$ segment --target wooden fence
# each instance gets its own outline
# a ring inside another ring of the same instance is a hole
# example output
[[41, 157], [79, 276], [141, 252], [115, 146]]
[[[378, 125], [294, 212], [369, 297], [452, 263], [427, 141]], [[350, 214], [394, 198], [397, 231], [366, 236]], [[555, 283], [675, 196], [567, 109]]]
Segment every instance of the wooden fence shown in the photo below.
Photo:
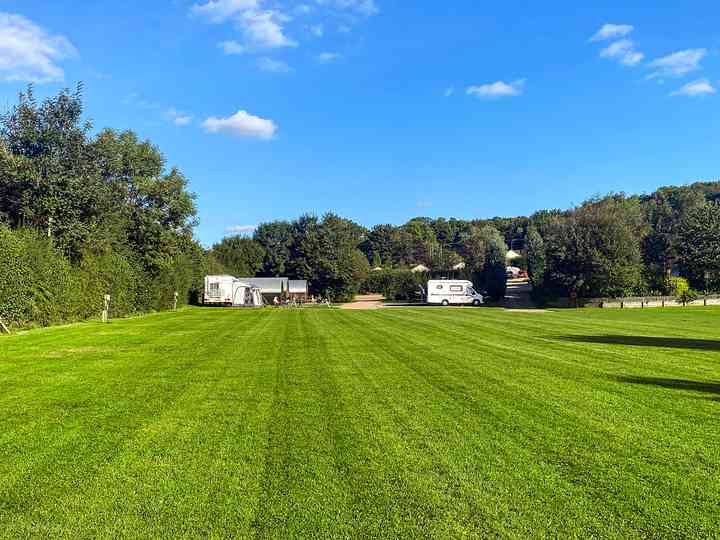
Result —
[[[576, 302], [569, 298], [561, 298], [549, 303], [549, 307], [575, 307], [584, 308], [629, 309], [660, 308], [683, 307], [683, 303], [679, 301], [676, 297], [626, 297], [624, 298], [600, 298], [590, 299], [578, 298]], [[720, 295], [699, 296], [695, 301], [685, 304], [685, 306], [720, 306]]]

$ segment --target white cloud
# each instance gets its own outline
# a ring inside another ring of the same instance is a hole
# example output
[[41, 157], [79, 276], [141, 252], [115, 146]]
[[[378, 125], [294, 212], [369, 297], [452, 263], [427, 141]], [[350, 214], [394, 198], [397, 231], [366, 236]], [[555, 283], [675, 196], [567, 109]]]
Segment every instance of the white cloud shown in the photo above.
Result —
[[261, 118], [250, 114], [243, 110], [240, 110], [232, 116], [225, 118], [210, 117], [203, 122], [202, 126], [208, 133], [219, 134], [228, 134], [241, 137], [256, 138], [268, 140], [273, 138], [277, 130], [276, 124], [271, 120]]
[[182, 111], [179, 111], [175, 109], [169, 109], [166, 113], [166, 115], [175, 125], [180, 126], [185, 126], [189, 125], [192, 121], [192, 116]]
[[222, 42], [220, 46], [226, 54], [241, 54], [249, 48], [270, 48], [293, 47], [297, 46], [296, 42], [285, 35], [283, 25], [291, 19], [280, 11], [272, 9], [268, 10], [259, 9], [265, 0], [211, 0], [204, 4], [196, 4], [191, 7], [191, 14], [202, 17], [213, 23], [220, 23], [231, 20], [238, 24], [244, 36], [244, 43], [229, 41]]
[[629, 39], [624, 39], [614, 42], [601, 51], [600, 55], [603, 57], [613, 58], [628, 66], [634, 66], [641, 62], [644, 58], [644, 54], [635, 50], [635, 46], [633, 41]]
[[444, 94], [445, 97], [451, 97], [455, 92], [455, 87], [449, 87], [445, 89]]
[[468, 95], [472, 95], [484, 99], [491, 99], [503, 97], [519, 96], [523, 94], [526, 79], [519, 79], [508, 84], [502, 81], [498, 81], [493, 83], [476, 86], [470, 86], [466, 91]]
[[236, 41], [232, 40], [228, 40], [219, 43], [218, 46], [222, 49], [225, 54], [230, 55], [238, 55], [246, 53], [246, 47]]
[[287, 63], [269, 58], [264, 57], [257, 60], [257, 65], [260, 70], [273, 73], [287, 73], [292, 71], [292, 69]]
[[371, 16], [379, 13], [379, 9], [374, 0], [316, 0], [317, 4], [322, 5], [328, 5], [340, 9], [354, 11], [363, 15]]
[[324, 28], [322, 24], [316, 24], [318, 25], [313, 25], [308, 27], [309, 32], [315, 36], [318, 37], [323, 37], [324, 33]]
[[633, 26], [624, 24], [619, 25], [615, 24], [604, 24], [590, 39], [591, 42], [610, 40], [626, 36], [633, 32], [634, 28]]
[[211, 0], [204, 4], [196, 4], [191, 7], [191, 14], [204, 17], [214, 23], [220, 23], [242, 12], [258, 8], [258, 0]]
[[237, 234], [246, 234], [253, 233], [257, 229], [257, 225], [238, 225], [236, 226], [227, 227], [225, 230], [226, 233]]
[[0, 12], [0, 79], [8, 81], [23, 81], [41, 83], [64, 80], [64, 71], [55, 62], [77, 54], [76, 50], [66, 37], [49, 35], [40, 27], [25, 17], [13, 14]]
[[342, 55], [338, 53], [328, 52], [323, 52], [317, 56], [317, 60], [321, 63], [325, 63], [325, 64], [334, 62], [342, 59]]
[[683, 96], [696, 97], [714, 94], [718, 92], [708, 79], [700, 79], [686, 84], [678, 90], [669, 94], [672, 96]]
[[690, 49], [679, 51], [653, 61], [648, 64], [649, 67], [657, 70], [648, 76], [649, 80], [664, 76], [672, 76], [679, 77], [701, 69], [700, 63], [707, 54], [707, 49], [701, 48], [697, 49]]
[[260, 11], [250, 10], [242, 13], [240, 21], [246, 41], [252, 46], [260, 48], [272, 48], [293, 47], [297, 47], [297, 42], [287, 37], [284, 32], [283, 23], [287, 22], [288, 18], [280, 12], [272, 10]]

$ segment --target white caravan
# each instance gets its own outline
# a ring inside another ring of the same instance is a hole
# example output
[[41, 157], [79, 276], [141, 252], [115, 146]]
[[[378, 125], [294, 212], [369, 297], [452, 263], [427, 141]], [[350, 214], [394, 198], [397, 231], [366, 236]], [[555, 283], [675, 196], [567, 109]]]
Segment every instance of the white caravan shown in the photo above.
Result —
[[427, 303], [433, 305], [441, 305], [445, 306], [452, 305], [470, 305], [479, 306], [484, 303], [484, 299], [482, 295], [476, 292], [471, 281], [463, 280], [429, 280], [427, 287]]
[[246, 283], [232, 276], [226, 275], [220, 276], [205, 276], [203, 304], [213, 306], [254, 307], [263, 307], [263, 302], [261, 292], [259, 288], [251, 284]]

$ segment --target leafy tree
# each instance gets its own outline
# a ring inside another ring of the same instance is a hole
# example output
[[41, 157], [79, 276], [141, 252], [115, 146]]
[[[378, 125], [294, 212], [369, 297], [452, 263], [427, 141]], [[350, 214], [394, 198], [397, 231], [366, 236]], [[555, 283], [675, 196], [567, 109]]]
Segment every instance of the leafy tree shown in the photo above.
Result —
[[264, 249], [264, 258], [260, 274], [267, 277], [274, 277], [283, 276], [288, 273], [288, 262], [290, 259], [290, 247], [293, 242], [293, 227], [288, 221], [276, 221], [274, 222], [261, 224], [255, 231], [254, 238]]
[[720, 202], [710, 202], [697, 207], [689, 211], [681, 223], [679, 234], [680, 241], [678, 250], [683, 274], [688, 278], [692, 287], [702, 290], [705, 288], [705, 273], [709, 274], [715, 287], [720, 271]]
[[538, 290], [543, 288], [546, 269], [546, 262], [545, 245], [543, 239], [536, 229], [531, 226], [528, 231], [526, 239], [526, 250], [527, 256], [528, 272], [533, 289]]
[[265, 259], [265, 251], [260, 243], [253, 239], [239, 236], [232, 236], [224, 239], [212, 247], [211, 256], [222, 265], [225, 271], [237, 277], [254, 277], [262, 268], [263, 262]]
[[551, 290], [562, 294], [575, 293], [580, 296], [591, 297], [595, 296], [610, 297], [627, 295], [637, 290], [641, 283], [642, 262], [640, 252], [640, 242], [646, 232], [646, 223], [637, 199], [627, 199], [621, 194], [600, 199], [593, 199], [572, 211], [568, 216], [549, 223], [545, 239], [547, 258], [546, 282]]
[[[497, 301], [505, 297], [507, 286], [507, 278], [505, 258], [508, 250], [503, 237], [498, 234], [489, 234], [486, 243], [485, 260], [482, 275], [482, 280], [485, 290], [491, 299]], [[491, 232], [486, 229], [486, 233]]]
[[374, 267], [384, 264], [386, 266], [392, 266], [397, 260], [397, 245], [399, 238], [398, 230], [394, 226], [387, 224], [375, 226], [370, 230], [360, 246], [361, 250], [365, 253], [369, 261], [372, 261]]

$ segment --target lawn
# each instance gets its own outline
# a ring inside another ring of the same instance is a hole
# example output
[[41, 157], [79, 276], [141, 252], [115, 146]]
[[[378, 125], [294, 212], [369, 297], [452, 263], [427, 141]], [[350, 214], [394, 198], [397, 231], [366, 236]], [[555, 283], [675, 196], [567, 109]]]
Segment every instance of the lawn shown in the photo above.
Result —
[[370, 312], [330, 310], [186, 310], [103, 324], [91, 323], [32, 331], [0, 340], [0, 535], [48, 537], [391, 537], [708, 537], [716, 534], [720, 516], [720, 309], [591, 310], [531, 313], [452, 308], [448, 309], [387, 309]]

